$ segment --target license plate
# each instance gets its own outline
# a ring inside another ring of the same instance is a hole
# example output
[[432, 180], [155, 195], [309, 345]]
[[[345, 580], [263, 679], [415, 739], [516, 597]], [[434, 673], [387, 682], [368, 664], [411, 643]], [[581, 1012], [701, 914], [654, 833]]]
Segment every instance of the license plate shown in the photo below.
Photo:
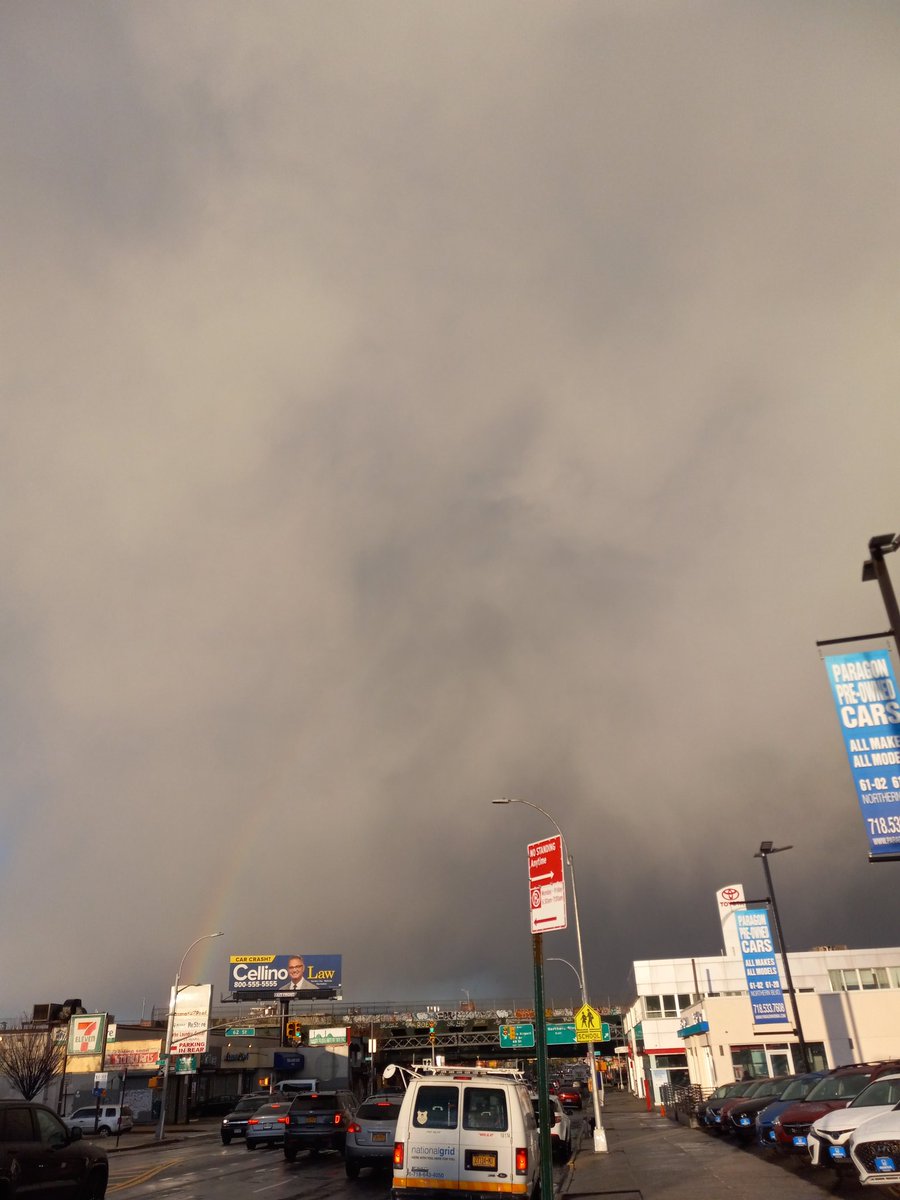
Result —
[[308, 1115], [306, 1119], [306, 1124], [315, 1124], [317, 1119], [314, 1115]]
[[485, 1170], [496, 1171], [498, 1160], [497, 1152], [467, 1150], [465, 1157], [465, 1168], [468, 1170]]
[[847, 1151], [845, 1147], [841, 1146], [830, 1146], [829, 1151], [830, 1157], [834, 1160], [845, 1160], [847, 1157]]
[[767, 1133], [767, 1139], [771, 1141], [776, 1141], [776, 1135], [774, 1130], [769, 1130]]
[[794, 1146], [803, 1147], [807, 1146], [807, 1139], [805, 1135], [795, 1135], [792, 1140]]
[[876, 1157], [874, 1160], [874, 1165], [877, 1171], [884, 1173], [893, 1172], [896, 1170], [893, 1157]]
[[384, 1143], [386, 1140], [386, 1133], [382, 1132], [376, 1132], [372, 1133], [372, 1143]]
[[741, 1126], [748, 1126], [752, 1123], [749, 1117], [741, 1117], [739, 1122]]

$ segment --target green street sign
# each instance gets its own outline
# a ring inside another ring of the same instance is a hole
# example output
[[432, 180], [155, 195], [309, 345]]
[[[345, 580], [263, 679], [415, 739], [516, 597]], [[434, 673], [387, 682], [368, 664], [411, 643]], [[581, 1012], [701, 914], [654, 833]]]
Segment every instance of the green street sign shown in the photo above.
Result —
[[575, 1044], [576, 1040], [576, 1033], [574, 1021], [569, 1023], [551, 1024], [546, 1025], [547, 1045], [571, 1044]]
[[530, 1024], [504, 1025], [500, 1026], [499, 1033], [500, 1044], [501, 1048], [534, 1048], [535, 1042], [534, 1025]]
[[608, 1022], [602, 1022], [601, 1027], [601, 1040], [606, 1041], [610, 1040], [610, 1027]]
[[256, 1037], [256, 1032], [255, 1027], [228, 1027], [225, 1031], [225, 1037]]

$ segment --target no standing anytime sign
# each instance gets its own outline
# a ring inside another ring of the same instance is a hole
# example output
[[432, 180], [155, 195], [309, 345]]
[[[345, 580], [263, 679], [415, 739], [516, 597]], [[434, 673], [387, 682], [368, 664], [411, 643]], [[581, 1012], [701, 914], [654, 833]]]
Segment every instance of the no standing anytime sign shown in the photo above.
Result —
[[528, 845], [529, 890], [530, 894], [531, 933], [540, 933], [550, 930], [565, 929], [567, 924], [565, 884], [561, 835]]

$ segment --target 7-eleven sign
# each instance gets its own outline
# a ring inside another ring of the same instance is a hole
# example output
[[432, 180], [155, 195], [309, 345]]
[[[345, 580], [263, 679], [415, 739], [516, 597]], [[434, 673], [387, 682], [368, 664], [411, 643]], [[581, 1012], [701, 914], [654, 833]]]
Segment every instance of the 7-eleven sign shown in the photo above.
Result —
[[107, 1013], [74, 1016], [70, 1019], [68, 1044], [67, 1051], [68, 1055], [94, 1055], [102, 1053], [105, 1041], [105, 1030]]

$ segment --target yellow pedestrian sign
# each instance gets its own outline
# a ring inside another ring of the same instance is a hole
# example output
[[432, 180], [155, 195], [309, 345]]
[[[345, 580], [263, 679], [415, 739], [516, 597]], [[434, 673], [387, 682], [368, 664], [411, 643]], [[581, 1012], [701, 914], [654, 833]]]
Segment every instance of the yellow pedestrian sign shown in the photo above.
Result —
[[576, 1042], [591, 1042], [601, 1040], [602, 1022], [599, 1012], [586, 1003], [575, 1014], [574, 1019], [576, 1034]]

